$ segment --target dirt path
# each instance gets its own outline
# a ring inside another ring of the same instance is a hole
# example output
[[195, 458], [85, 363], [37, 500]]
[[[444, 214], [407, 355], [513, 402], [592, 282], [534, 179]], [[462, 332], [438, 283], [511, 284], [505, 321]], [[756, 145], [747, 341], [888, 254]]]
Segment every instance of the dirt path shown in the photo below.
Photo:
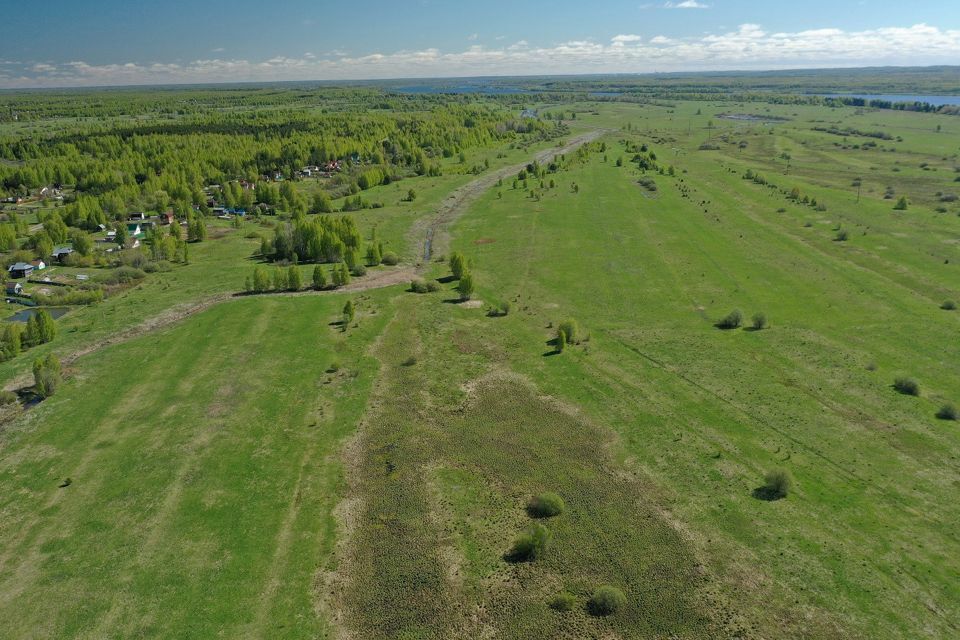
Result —
[[[423, 264], [375, 271], [338, 289], [320, 291], [308, 290], [292, 293], [268, 293], [257, 295], [280, 296], [304, 296], [372, 290], [407, 283], [419, 276], [426, 270], [431, 255], [445, 251], [449, 244], [449, 226], [466, 211], [468, 207], [499, 180], [513, 176], [526, 166], [526, 162], [496, 170], [479, 177], [454, 191], [445, 199], [434, 215], [417, 221], [410, 232], [420, 239], [417, 253], [425, 258]], [[69, 367], [78, 359], [111, 345], [118, 344], [177, 323], [189, 316], [202, 312], [218, 304], [247, 297], [225, 292], [189, 303], [173, 307], [138, 324], [86, 345], [68, 354], [59, 354], [63, 367]], [[608, 129], [599, 129], [574, 137], [561, 146], [539, 152], [533, 157], [540, 163], [548, 162], [555, 156], [567, 153], [608, 133]], [[32, 373], [25, 372], [8, 381], [3, 388], [12, 392], [29, 387], [33, 384]]]
[[[529, 161], [495, 170], [479, 177], [454, 191], [444, 200], [434, 216], [417, 221], [413, 226], [411, 233], [419, 239], [418, 254], [426, 264], [432, 256], [442, 254], [449, 248], [449, 226], [466, 211], [471, 204], [500, 180], [514, 176], [527, 165]], [[533, 158], [541, 164], [551, 161], [555, 156], [568, 153], [586, 144], [611, 131], [607, 129], [599, 129], [574, 137], [561, 146], [539, 152]]]

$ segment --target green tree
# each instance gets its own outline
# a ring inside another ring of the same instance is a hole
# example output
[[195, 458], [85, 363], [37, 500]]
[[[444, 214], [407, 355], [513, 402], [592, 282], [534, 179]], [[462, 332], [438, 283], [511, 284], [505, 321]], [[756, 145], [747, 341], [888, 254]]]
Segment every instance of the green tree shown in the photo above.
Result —
[[354, 321], [356, 311], [355, 306], [353, 300], [347, 300], [343, 309], [343, 323], [344, 327], [350, 324]]
[[381, 252], [377, 243], [371, 242], [368, 246], [366, 256], [366, 264], [371, 267], [380, 265], [382, 259]]
[[258, 266], [254, 269], [252, 286], [255, 293], [263, 293], [270, 290], [270, 282], [269, 275], [266, 269], [262, 266]]
[[35, 384], [34, 389], [37, 395], [44, 399], [52, 396], [61, 381], [61, 365], [59, 360], [54, 354], [50, 354], [43, 358], [39, 358], [34, 361], [33, 368], [33, 372]]
[[558, 327], [558, 338], [562, 335], [566, 345], [574, 344], [578, 337], [579, 329], [577, 321], [573, 319], [569, 319], [560, 323]]
[[117, 225], [116, 229], [115, 240], [116, 244], [121, 247], [125, 247], [129, 238], [127, 229], [125, 225], [121, 223]]
[[460, 280], [467, 271], [467, 262], [463, 254], [459, 252], [454, 252], [449, 259], [449, 266], [454, 279]]
[[462, 301], [466, 301], [470, 299], [474, 292], [474, 287], [473, 276], [469, 273], [463, 273], [458, 283], [457, 290]]
[[319, 290], [325, 289], [328, 285], [325, 271], [321, 265], [316, 264], [313, 271], [312, 281], [314, 289]]
[[273, 274], [273, 289], [278, 292], [286, 290], [288, 287], [287, 271], [281, 268], [276, 268]]
[[295, 265], [291, 265], [288, 270], [288, 274], [287, 278], [288, 288], [291, 291], [298, 291], [303, 288], [302, 274], [299, 268]]
[[907, 210], [908, 206], [908, 202], [906, 196], [901, 196], [898, 200], [893, 209], [901, 211], [903, 210]]

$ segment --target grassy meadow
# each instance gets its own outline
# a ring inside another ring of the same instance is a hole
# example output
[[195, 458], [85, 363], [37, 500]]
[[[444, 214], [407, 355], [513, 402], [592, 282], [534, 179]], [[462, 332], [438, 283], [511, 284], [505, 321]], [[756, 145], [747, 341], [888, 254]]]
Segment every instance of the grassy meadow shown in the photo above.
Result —
[[[25, 412], [0, 437], [0, 619], [9, 637], [348, 638], [950, 638], [960, 633], [960, 544], [956, 541], [959, 423], [935, 417], [942, 404], [960, 404], [960, 312], [940, 308], [946, 300], [960, 300], [960, 225], [957, 118], [942, 115], [810, 106], [692, 102], [662, 104], [576, 103], [570, 134], [607, 130], [584, 154], [569, 153], [561, 169], [515, 190], [510, 179], [489, 190], [451, 225], [451, 249], [465, 254], [478, 287], [471, 302], [459, 302], [442, 255], [425, 268], [440, 290], [420, 295], [398, 286], [358, 293], [232, 298], [156, 331], [78, 358], [58, 394]], [[227, 227], [191, 260], [99, 305], [67, 314], [57, 340], [30, 353], [68, 352], [183, 303], [240, 290], [259, 243]], [[364, 195], [387, 206], [355, 214], [365, 235], [373, 231], [410, 266], [419, 260], [411, 229], [471, 176], [454, 173], [375, 188]], [[510, 556], [517, 537], [539, 524], [551, 541], [533, 562]], [[626, 603], [613, 615], [596, 616], [589, 599], [604, 584], [622, 590]], [[794, 485], [783, 500], [764, 499], [764, 475], [778, 468], [790, 473]], [[543, 491], [562, 496], [561, 514], [537, 519], [525, 507]], [[486, 151], [493, 167], [507, 166], [551, 145]], [[644, 143], [673, 174], [639, 170], [631, 151]], [[573, 318], [578, 336], [561, 354], [554, 344], [558, 323]], [[920, 396], [900, 394], [891, 387], [898, 376], [916, 379]], [[717, 323], [734, 309], [742, 312], [744, 326], [724, 331]], [[359, 306], [354, 323], [338, 326], [347, 299]], [[26, 369], [21, 358], [0, 365], [7, 378]], [[410, 187], [419, 193], [413, 204], [400, 201]], [[763, 329], [750, 326], [757, 312], [767, 319]], [[506, 302], [509, 314], [487, 313]], [[889, 139], [852, 133], [883, 131]]]

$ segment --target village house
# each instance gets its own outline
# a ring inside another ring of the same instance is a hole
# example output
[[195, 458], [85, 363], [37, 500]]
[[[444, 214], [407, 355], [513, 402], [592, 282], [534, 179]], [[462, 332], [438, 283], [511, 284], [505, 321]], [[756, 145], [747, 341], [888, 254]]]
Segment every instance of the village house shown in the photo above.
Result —
[[131, 222], [126, 225], [128, 236], [136, 238], [142, 236], [143, 232], [140, 224], [136, 222]]
[[175, 218], [172, 211], [165, 211], [159, 215], [159, 224], [166, 226], [172, 224]]
[[17, 282], [8, 282], [6, 285], [6, 293], [8, 296], [17, 295], [23, 295], [23, 287], [21, 283]]
[[61, 247], [55, 249], [52, 254], [52, 258], [58, 262], [62, 263], [72, 254], [74, 250], [68, 247]]
[[8, 270], [9, 277], [15, 279], [24, 278], [28, 277], [34, 270], [34, 266], [28, 263], [18, 262], [9, 267]]
[[128, 215], [128, 220], [132, 221], [137, 220], [141, 221], [146, 219], [146, 216], [144, 212], [133, 212]]
[[33, 265], [36, 270], [43, 270], [46, 268], [46, 264], [43, 260], [39, 259], [34, 259], [36, 260], [32, 260], [30, 264]]

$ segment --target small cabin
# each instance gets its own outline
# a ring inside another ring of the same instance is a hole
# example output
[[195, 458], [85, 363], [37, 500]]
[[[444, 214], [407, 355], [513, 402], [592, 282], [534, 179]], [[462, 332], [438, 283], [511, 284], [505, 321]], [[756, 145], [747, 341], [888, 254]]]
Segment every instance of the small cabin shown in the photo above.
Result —
[[74, 250], [68, 247], [62, 247], [54, 250], [52, 254], [52, 258], [56, 261], [62, 263], [72, 254]]
[[6, 293], [8, 296], [17, 295], [17, 296], [22, 295], [23, 291], [23, 287], [21, 283], [17, 282], [10, 282], [6, 284]]
[[29, 277], [34, 270], [34, 265], [26, 263], [19, 262], [12, 265], [8, 268], [8, 273], [10, 278], [17, 279]]
[[133, 212], [128, 215], [128, 220], [134, 220], [141, 221], [146, 219], [146, 214], [143, 212]]
[[38, 259], [33, 261], [29, 264], [33, 265], [36, 270], [43, 270], [47, 267], [46, 263], [42, 260]]
[[140, 223], [132, 222], [126, 225], [127, 230], [129, 237], [142, 237], [143, 233]]

